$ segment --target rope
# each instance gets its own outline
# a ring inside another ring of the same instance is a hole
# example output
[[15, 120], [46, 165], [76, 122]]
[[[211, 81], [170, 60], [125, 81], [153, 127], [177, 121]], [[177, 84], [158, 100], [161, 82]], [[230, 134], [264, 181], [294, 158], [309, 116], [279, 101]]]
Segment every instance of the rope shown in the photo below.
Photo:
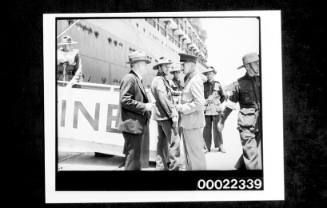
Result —
[[60, 34], [56, 37], [59, 38], [60, 37], [70, 29], [73, 27], [71, 26], [73, 26], [78, 22], [81, 20], [77, 20], [65, 30]]

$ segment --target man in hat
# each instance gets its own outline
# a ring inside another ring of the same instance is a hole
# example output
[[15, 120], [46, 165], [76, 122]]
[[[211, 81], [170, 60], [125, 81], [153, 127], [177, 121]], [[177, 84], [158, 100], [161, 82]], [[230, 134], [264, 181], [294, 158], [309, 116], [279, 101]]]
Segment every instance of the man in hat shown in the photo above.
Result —
[[183, 89], [183, 84], [180, 78], [181, 72], [180, 74], [181, 70], [180, 67], [174, 66], [176, 67], [171, 67], [171, 68], [170, 72], [173, 76], [171, 84], [172, 89], [175, 91], [182, 91]]
[[223, 140], [221, 131], [218, 130], [217, 125], [222, 116], [222, 108], [221, 103], [225, 101], [225, 96], [222, 88], [220, 83], [213, 79], [217, 72], [214, 67], [210, 66], [203, 71], [203, 74], [207, 77], [207, 81], [204, 84], [204, 96], [206, 100], [205, 105], [205, 119], [206, 123], [204, 128], [203, 135], [206, 145], [208, 151], [212, 150], [211, 149], [212, 133], [213, 130], [213, 137], [215, 149], [219, 151], [224, 153], [226, 152], [223, 146]]
[[203, 133], [203, 128], [205, 124], [204, 109], [204, 102], [205, 104], [203, 82], [205, 81], [205, 77], [200, 73], [196, 67], [196, 57], [191, 55], [185, 54], [180, 54], [180, 61], [183, 62], [182, 66], [182, 70], [185, 75], [185, 83], [182, 95], [181, 103], [176, 106], [177, 110], [181, 113], [181, 120], [180, 124], [182, 128], [182, 132], [185, 150], [186, 162], [186, 170], [206, 170], [206, 159], [203, 148], [204, 144]]
[[[181, 99], [181, 93], [183, 89], [183, 84], [181, 80], [181, 71], [180, 66], [177, 67], [176, 65], [170, 68], [170, 73], [171, 73], [173, 77], [171, 81], [169, 82], [172, 89], [173, 89], [172, 94], [174, 104], [179, 104]], [[177, 64], [180, 65], [180, 63]]]
[[172, 62], [164, 57], [161, 57], [158, 62], [158, 63], [154, 65], [153, 69], [158, 70], [157, 76], [153, 80], [151, 86], [151, 91], [156, 101], [154, 107], [154, 112], [153, 119], [157, 121], [158, 127], [158, 141], [157, 146], [156, 169], [159, 170], [178, 170], [180, 164], [179, 160], [180, 156], [180, 138], [178, 132], [178, 113], [173, 103], [172, 94], [172, 89], [170, 86], [169, 81], [171, 81], [172, 77], [170, 70]]
[[72, 48], [72, 44], [77, 44], [77, 42], [73, 41], [71, 37], [69, 36], [64, 36], [61, 41], [58, 45], [58, 46], [62, 46], [57, 50], [57, 80], [66, 81], [68, 81], [67, 87], [71, 87], [75, 84], [82, 81], [83, 80], [82, 71], [82, 66], [81, 59], [79, 55], [79, 50], [77, 49]]
[[[175, 63], [175, 65], [174, 66], [170, 68], [170, 73], [171, 73], [173, 77], [172, 80], [169, 80], [170, 85], [173, 90], [172, 91], [172, 97], [173, 103], [175, 106], [181, 103], [181, 97], [182, 91], [184, 87], [181, 76], [181, 70], [180, 63]], [[180, 139], [182, 135], [182, 129], [180, 126], [180, 120], [179, 118], [178, 127], [178, 132]], [[180, 118], [180, 112], [178, 117]], [[180, 168], [183, 169], [183, 167]], [[183, 163], [182, 161], [181, 163]]]
[[[229, 91], [229, 100], [233, 102], [238, 102], [240, 106], [240, 109], [238, 117], [238, 129], [240, 134], [243, 151], [243, 153], [236, 167], [240, 169], [242, 163], [242, 166], [249, 170], [258, 169], [262, 169], [261, 155], [259, 152], [261, 140], [261, 112], [260, 106], [261, 101], [260, 86], [259, 63], [259, 57], [257, 53], [248, 53], [243, 58], [243, 65], [237, 68], [239, 69], [244, 67], [247, 71], [245, 75], [232, 84]], [[231, 105], [227, 104], [225, 109], [223, 119], [218, 123], [218, 127], [221, 131], [224, 127], [224, 123], [233, 108]]]
[[125, 170], [141, 170], [141, 151], [144, 134], [148, 127], [149, 121], [151, 114], [153, 104], [150, 103], [143, 84], [142, 78], [147, 72], [147, 66], [150, 62], [148, 58], [144, 52], [134, 51], [129, 56], [129, 64], [131, 64], [131, 71], [123, 77], [120, 87], [120, 115], [119, 128], [122, 132], [125, 140], [124, 148], [124, 152], [126, 155], [125, 166]]

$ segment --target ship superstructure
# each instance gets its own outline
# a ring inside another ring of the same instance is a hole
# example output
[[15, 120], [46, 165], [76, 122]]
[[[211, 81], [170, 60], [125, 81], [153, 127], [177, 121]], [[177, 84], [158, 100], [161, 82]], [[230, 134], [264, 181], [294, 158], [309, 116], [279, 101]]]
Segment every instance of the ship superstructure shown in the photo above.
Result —
[[119, 85], [121, 78], [130, 71], [130, 66], [126, 63], [128, 60], [128, 54], [134, 50], [141, 50], [147, 53], [152, 62], [149, 66], [149, 72], [144, 79], [146, 86], [149, 87], [153, 78], [157, 72], [151, 69], [158, 57], [165, 56], [175, 62], [179, 62], [179, 57], [178, 53], [185, 53], [197, 56], [199, 61], [198, 67], [205, 67], [207, 56], [207, 50], [204, 43], [205, 41], [205, 33], [196, 22], [198, 21], [187, 18], [126, 18], [122, 19], [114, 18], [109, 19], [63, 19], [57, 20], [57, 34], [60, 34], [68, 28], [72, 26], [65, 34], [70, 36], [79, 43], [73, 47], [79, 49], [83, 67], [84, 82], [96, 83], [112, 85]]

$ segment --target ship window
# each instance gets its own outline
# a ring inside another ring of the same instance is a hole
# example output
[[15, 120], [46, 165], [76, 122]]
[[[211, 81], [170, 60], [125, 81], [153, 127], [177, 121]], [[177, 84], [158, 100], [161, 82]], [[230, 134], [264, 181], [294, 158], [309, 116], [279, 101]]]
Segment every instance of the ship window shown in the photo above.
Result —
[[107, 80], [107, 78], [106, 77], [102, 77], [101, 80], [102, 84], [105, 84]]
[[139, 27], [139, 24], [137, 23], [136, 22], [136, 26]]
[[71, 19], [68, 20], [68, 25], [74, 24], [72, 23], [75, 22]]
[[108, 40], [109, 44], [111, 44], [112, 40], [111, 38], [106, 39]]
[[123, 47], [123, 44], [121, 43], [118, 44], [120, 45], [118, 46]]
[[144, 33], [146, 31], [144, 27], [143, 29]]
[[99, 35], [99, 32], [98, 31], [94, 31], [94, 34], [97, 39]]
[[115, 39], [114, 44], [116, 47], [117, 45], [117, 41]]

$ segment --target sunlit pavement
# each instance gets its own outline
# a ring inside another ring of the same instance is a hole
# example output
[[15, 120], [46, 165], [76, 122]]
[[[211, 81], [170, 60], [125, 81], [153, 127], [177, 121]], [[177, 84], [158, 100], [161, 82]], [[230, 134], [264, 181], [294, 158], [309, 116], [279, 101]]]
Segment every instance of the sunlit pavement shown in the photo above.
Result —
[[[235, 170], [234, 166], [242, 153], [241, 144], [238, 132], [236, 129], [237, 111], [234, 111], [229, 117], [225, 124], [225, 127], [223, 133], [224, 148], [226, 149], [226, 153], [216, 152], [218, 151], [213, 151], [206, 153], [206, 157], [207, 167], [208, 170]], [[58, 167], [59, 170], [124, 170], [124, 167], [119, 167], [124, 161], [124, 157], [114, 156], [107, 156], [95, 157], [94, 153], [59, 152], [58, 157], [59, 162]], [[150, 171], [155, 170], [155, 163], [150, 161], [149, 167], [141, 170], [148, 170]], [[182, 159], [184, 155], [182, 150]]]

